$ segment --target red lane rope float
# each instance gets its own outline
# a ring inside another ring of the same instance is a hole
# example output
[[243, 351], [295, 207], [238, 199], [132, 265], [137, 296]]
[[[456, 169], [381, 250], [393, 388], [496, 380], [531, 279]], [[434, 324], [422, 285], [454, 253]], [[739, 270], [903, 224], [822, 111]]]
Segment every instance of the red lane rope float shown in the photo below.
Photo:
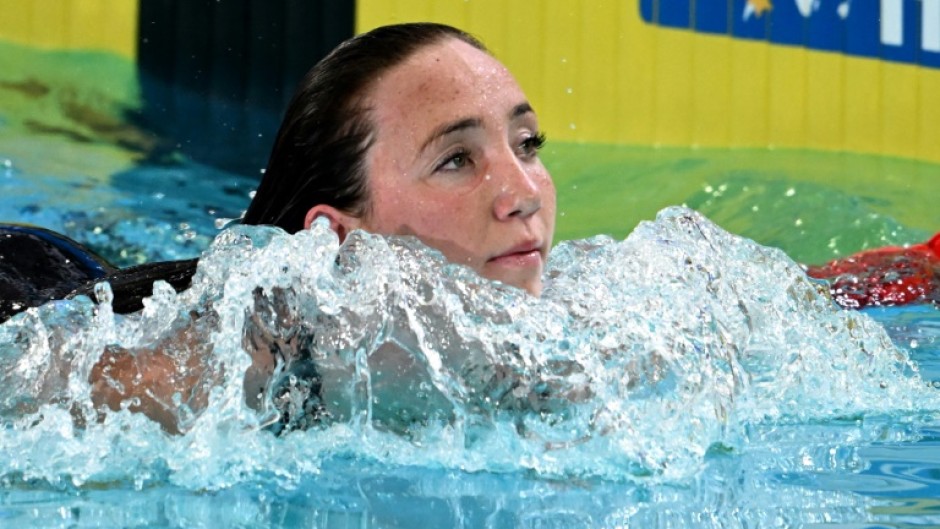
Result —
[[940, 232], [927, 242], [907, 247], [887, 247], [862, 252], [818, 266], [809, 266], [806, 273], [811, 277], [828, 280], [833, 298], [842, 307], [859, 309], [868, 306], [887, 306], [917, 303], [931, 303], [940, 306]]

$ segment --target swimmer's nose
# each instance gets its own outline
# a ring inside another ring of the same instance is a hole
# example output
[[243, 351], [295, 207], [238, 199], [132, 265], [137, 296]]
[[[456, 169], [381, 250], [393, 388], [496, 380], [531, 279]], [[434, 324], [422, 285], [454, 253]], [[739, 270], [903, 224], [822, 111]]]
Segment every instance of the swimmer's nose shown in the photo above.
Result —
[[527, 168], [519, 158], [512, 154], [499, 163], [491, 166], [491, 175], [499, 187], [494, 204], [494, 214], [498, 220], [507, 220], [514, 217], [527, 218], [541, 209], [541, 189], [538, 176], [533, 173], [534, 169]]

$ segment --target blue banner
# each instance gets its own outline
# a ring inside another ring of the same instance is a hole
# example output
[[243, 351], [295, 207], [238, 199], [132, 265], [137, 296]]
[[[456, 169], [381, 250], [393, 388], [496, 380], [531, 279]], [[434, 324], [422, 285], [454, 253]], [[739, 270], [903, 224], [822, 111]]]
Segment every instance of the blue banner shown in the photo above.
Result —
[[940, 68], [940, 0], [640, 0], [640, 9], [643, 20], [654, 25], [753, 40], [765, 40], [775, 44], [806, 47], [810, 49]]

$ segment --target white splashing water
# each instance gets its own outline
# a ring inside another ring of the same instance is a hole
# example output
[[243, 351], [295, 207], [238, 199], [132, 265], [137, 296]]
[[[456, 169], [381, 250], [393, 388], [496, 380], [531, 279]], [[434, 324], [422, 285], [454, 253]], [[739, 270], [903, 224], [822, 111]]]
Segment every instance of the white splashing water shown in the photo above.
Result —
[[[842, 311], [785, 254], [727, 233], [691, 210], [671, 207], [640, 226], [622, 243], [601, 237], [558, 245], [550, 258], [542, 299], [482, 279], [415, 241], [353, 233], [342, 246], [323, 224], [292, 236], [273, 228], [236, 226], [221, 234], [203, 257], [191, 288], [180, 294], [160, 283], [142, 312], [125, 317], [111, 313], [107, 287], [99, 289], [100, 306], [87, 299], [55, 302], [19, 315], [0, 328], [0, 477], [68, 484], [169, 482], [189, 489], [217, 489], [248, 481], [272, 482], [286, 487], [320, 471], [323, 460], [339, 455], [395, 464], [491, 471], [535, 471], [538, 475], [681, 481], [699, 473], [710, 448], [746, 446], [748, 425], [810, 421], [940, 408], [904, 352], [894, 347], [881, 327], [864, 314]], [[141, 415], [123, 411], [99, 415], [90, 402], [89, 373], [109, 344], [137, 352], [173, 343], [183, 362], [191, 354], [215, 369], [205, 411], [196, 414], [176, 403], [185, 434], [172, 437]], [[289, 354], [308, 354], [322, 380], [321, 399], [329, 417], [310, 429], [276, 436], [263, 427], [278, 416], [269, 390], [260, 411], [246, 405], [244, 376], [252, 362], [244, 345], [260, 336]]]

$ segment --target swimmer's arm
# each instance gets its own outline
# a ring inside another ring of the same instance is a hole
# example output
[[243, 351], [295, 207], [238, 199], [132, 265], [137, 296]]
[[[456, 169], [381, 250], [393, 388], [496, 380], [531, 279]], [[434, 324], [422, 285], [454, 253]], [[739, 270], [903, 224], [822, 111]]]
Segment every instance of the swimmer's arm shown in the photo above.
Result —
[[[223, 369], [212, 362], [212, 345], [208, 338], [209, 332], [200, 321], [196, 320], [181, 331], [159, 342], [155, 347], [128, 349], [112, 346], [107, 348], [92, 370], [89, 381], [92, 386], [92, 401], [97, 409], [117, 411], [123, 408], [135, 413], [141, 413], [162, 426], [168, 433], [179, 434], [185, 430], [184, 417], [195, 418], [207, 408], [209, 391], [223, 382]], [[243, 345], [253, 361], [245, 373], [243, 381], [247, 406], [263, 412], [265, 390], [270, 383], [278, 356], [299, 356], [290, 352], [298, 345], [269, 332], [247, 333]], [[253, 316], [252, 321], [257, 322], [259, 317]]]
[[494, 362], [478, 370], [477, 397], [499, 411], [519, 413], [551, 414], [568, 409], [571, 405], [586, 401], [592, 397], [593, 393], [582, 366], [574, 361], [550, 361], [542, 364], [525, 367], [512, 362]]
[[92, 369], [89, 380], [92, 387], [92, 400], [97, 409], [115, 411], [125, 408], [132, 412], [141, 413], [158, 423], [169, 433], [181, 433], [181, 409], [193, 414], [201, 413], [207, 405], [209, 389], [221, 378], [221, 372], [208, 361], [211, 351], [211, 347], [196, 325], [190, 325], [181, 332], [161, 341], [153, 348], [126, 349], [110, 345]]
[[387, 419], [389, 423], [408, 419], [422, 421], [433, 418], [454, 418], [455, 406], [468, 406], [496, 413], [506, 412], [514, 414], [552, 413], [568, 409], [571, 405], [589, 400], [593, 395], [588, 378], [582, 365], [571, 359], [538, 360], [525, 359], [516, 346], [507, 343], [503, 348], [488, 348], [478, 343], [465, 343], [458, 339], [451, 339], [447, 349], [433, 353], [434, 348], [428, 344], [420, 345], [420, 339], [408, 329], [399, 329], [393, 340], [372, 353], [368, 359], [373, 402], [372, 417]]

